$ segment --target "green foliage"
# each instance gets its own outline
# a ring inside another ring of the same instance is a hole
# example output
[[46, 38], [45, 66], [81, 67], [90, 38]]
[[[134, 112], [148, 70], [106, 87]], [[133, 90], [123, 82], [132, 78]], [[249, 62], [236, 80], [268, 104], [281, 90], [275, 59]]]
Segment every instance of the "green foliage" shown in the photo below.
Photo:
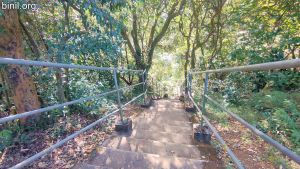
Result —
[[[236, 45], [231, 47], [230, 58], [237, 63], [243, 64], [245, 62], [249, 64], [254, 63], [259, 63], [271, 61], [282, 60], [287, 57], [285, 52], [288, 50], [290, 51], [295, 49], [299, 43], [299, 28], [299, 17], [296, 6], [298, 6], [296, 1], [293, 0], [289, 1], [282, 1], [277, 4], [277, 1], [244, 0], [232, 3], [231, 19], [228, 24], [230, 25], [234, 25], [233, 29], [237, 32], [237, 36], [235, 36]], [[289, 57], [295, 57], [291, 55], [296, 54], [289, 53]]]
[[299, 132], [300, 128], [299, 124], [300, 112], [297, 107], [297, 103], [292, 99], [288, 93], [281, 92], [277, 91], [261, 93], [255, 95], [250, 99], [249, 106], [254, 107], [257, 111], [266, 112], [270, 112], [264, 115], [267, 118], [269, 125], [266, 130], [271, 132], [275, 135], [282, 135], [289, 138], [293, 143], [296, 147], [298, 152], [300, 151]]
[[13, 132], [10, 130], [5, 129], [1, 131], [0, 134], [0, 151], [1, 151], [6, 147], [12, 145], [13, 141]]
[[65, 127], [61, 125], [56, 125], [58, 126], [54, 126], [51, 132], [51, 137], [54, 138], [58, 138], [68, 133], [67, 132], [67, 131]]
[[[295, 148], [294, 150], [299, 153], [300, 151], [300, 128], [299, 124], [300, 114], [297, 103], [289, 93], [282, 92], [278, 91], [270, 91], [264, 92], [257, 93], [252, 96], [248, 99], [243, 101], [243, 102], [238, 110], [239, 114], [245, 119], [255, 125], [261, 130], [265, 132], [270, 133], [280, 141]], [[249, 117], [248, 114], [256, 115], [254, 118]], [[299, 93], [296, 94], [299, 96]]]
[[215, 92], [221, 91], [226, 101], [235, 104], [240, 104], [243, 99], [247, 99], [253, 92], [276, 90], [282, 91], [283, 90], [288, 91], [292, 90], [296, 90], [300, 88], [300, 72], [285, 70], [283, 71], [265, 72], [253, 72], [249, 73], [241, 72], [235, 72], [228, 74], [224, 80], [220, 80], [221, 77], [216, 76], [211, 78], [213, 79], [211, 88], [219, 89]]
[[[182, 11], [178, 6], [182, 1], [163, 1], [155, 0], [147, 1], [103, 0], [99, 1], [91, 0], [73, 0], [71, 1], [39, 1], [41, 8], [37, 13], [23, 10], [19, 12], [20, 20], [25, 25], [41, 54], [37, 56], [34, 50], [35, 46], [29, 42], [29, 37], [23, 29], [26, 59], [108, 67], [121, 65], [134, 70], [139, 64], [135, 57], [140, 58], [141, 68], [153, 64], [149, 71], [149, 77], [154, 78], [153, 82], [149, 80], [151, 87], [149, 91], [162, 94], [169, 93], [178, 93], [177, 88], [185, 82], [183, 68], [189, 69], [192, 65], [192, 49], [195, 49], [194, 66], [199, 69], [218, 68], [283, 60], [299, 57], [299, 4], [296, 0], [280, 1], [275, 0], [265, 1], [260, 0], [204, 1], [187, 1]], [[300, 147], [300, 130], [299, 126], [300, 112], [300, 94], [292, 92], [299, 91], [300, 85], [300, 72], [296, 70], [284, 70], [245, 73], [215, 74], [210, 76], [210, 87], [213, 94], [219, 93], [218, 97], [233, 110], [261, 130], [274, 136], [285, 144], [290, 145], [298, 152]], [[80, 70], [32, 67], [27, 70], [33, 78], [43, 107], [61, 103], [61, 99], [65, 102], [95, 95], [115, 88], [111, 71], [104, 72]], [[65, 117], [69, 114], [76, 113], [92, 118], [101, 116], [104, 110], [116, 107], [116, 94], [110, 95], [42, 114], [39, 122], [29, 126], [8, 125], [9, 129], [0, 132], [0, 150], [14, 143], [13, 138], [24, 144], [30, 143], [30, 138], [21, 132], [44, 129], [52, 125], [61, 117]], [[193, 85], [195, 100], [198, 104], [201, 100], [203, 77], [194, 77]], [[124, 102], [142, 92], [141, 86], [121, 92], [121, 101]], [[224, 126], [228, 125], [227, 116], [221, 110], [213, 115], [212, 119], [220, 121]], [[66, 130], [61, 126], [54, 126], [52, 136], [56, 138], [66, 134]], [[120, 33], [126, 28], [130, 41], [125, 41]], [[157, 51], [153, 56], [148, 53], [154, 43]], [[171, 11], [175, 16], [170, 22], [165, 22]], [[9, 86], [0, 86], [0, 94], [7, 90]], [[0, 109], [6, 109], [10, 107], [3, 101]], [[0, 26], [0, 35], [7, 32]], [[134, 52], [127, 44], [132, 41]], [[60, 89], [64, 98], [58, 98]], [[134, 84], [141, 79], [134, 77]], [[120, 79], [120, 87], [126, 85]], [[136, 13], [137, 18], [134, 22], [132, 17]], [[142, 98], [137, 101], [142, 103]], [[174, 9], [170, 10], [174, 4]], [[98, 108], [103, 107], [103, 111]]]
[[30, 144], [32, 142], [32, 138], [27, 134], [29, 133], [22, 133], [19, 138], [19, 142], [22, 144]]
[[264, 153], [264, 158], [268, 159], [270, 161], [274, 164], [279, 168], [283, 168], [283, 166], [288, 169], [292, 169], [293, 168], [288, 165], [288, 160], [285, 159], [280, 156], [280, 152], [278, 152], [278, 150], [273, 147], [272, 147], [268, 149], [267, 150], [265, 155]]
[[159, 53], [157, 57], [153, 60], [153, 65], [149, 72], [149, 77], [148, 77], [150, 85], [152, 86], [155, 92], [156, 93], [160, 93], [162, 97], [162, 95], [167, 93], [169, 96], [173, 95], [177, 95], [179, 94], [177, 90], [179, 86], [183, 83], [183, 78], [182, 80], [183, 74], [182, 68], [178, 62], [179, 60], [180, 62], [180, 56], [170, 55], [167, 53]]
[[[250, 94], [247, 98], [242, 99], [238, 104], [231, 104], [229, 103], [227, 108], [233, 112], [237, 113], [241, 117], [254, 126], [289, 148], [299, 154], [300, 152], [300, 127], [299, 123], [300, 115], [299, 103], [297, 97], [299, 100], [300, 93], [298, 92], [291, 93], [279, 91], [260, 91], [262, 92], [254, 93]], [[268, 160], [271, 161], [274, 165], [279, 167], [283, 165], [287, 168], [291, 168], [287, 158], [282, 157], [280, 152], [274, 148], [270, 148], [263, 156]], [[213, 108], [212, 113], [209, 113], [209, 118], [216, 121], [225, 127], [228, 125], [228, 116], [225, 112], [219, 111], [219, 109], [212, 104], [208, 104], [207, 108], [209, 109]], [[224, 101], [222, 95], [213, 92], [212, 97], [217, 99], [219, 103], [226, 104], [226, 101]], [[244, 138], [244, 133], [242, 136], [242, 141], [244, 142], [250, 139]]]
[[37, 85], [37, 90], [38, 94], [41, 99], [42, 100], [40, 100], [43, 107], [59, 103], [58, 102], [56, 96], [57, 87], [56, 86], [56, 82], [54, 78], [55, 76], [55, 71], [52, 69], [46, 68], [42, 69], [38, 67], [34, 67], [34, 68], [29, 69], [29, 73], [33, 75], [34, 80], [38, 82]]

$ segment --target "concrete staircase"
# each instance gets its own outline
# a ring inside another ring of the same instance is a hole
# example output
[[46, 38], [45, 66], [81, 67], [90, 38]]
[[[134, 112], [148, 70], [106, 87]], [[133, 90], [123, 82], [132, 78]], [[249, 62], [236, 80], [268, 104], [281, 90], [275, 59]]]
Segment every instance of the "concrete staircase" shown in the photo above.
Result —
[[160, 100], [155, 102], [153, 106], [143, 112], [135, 119], [133, 119], [133, 131], [130, 133], [125, 135], [115, 134], [109, 139], [102, 143], [92, 155], [92, 157], [86, 162], [77, 165], [75, 169], [129, 169], [174, 169], [183, 169], [200, 169], [205, 168], [209, 169], [224, 168], [221, 162], [216, 157], [215, 149], [209, 145], [205, 145], [195, 144], [192, 137], [192, 123], [190, 123], [187, 114], [179, 101], [171, 100]]

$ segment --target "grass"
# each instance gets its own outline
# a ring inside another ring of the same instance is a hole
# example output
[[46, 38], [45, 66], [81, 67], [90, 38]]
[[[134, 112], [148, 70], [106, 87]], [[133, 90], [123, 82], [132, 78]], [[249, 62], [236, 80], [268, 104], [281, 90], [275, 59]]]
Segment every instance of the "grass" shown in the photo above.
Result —
[[[221, 94], [215, 93], [210, 96], [223, 105], [226, 105], [229, 110], [235, 113], [245, 120], [249, 123], [253, 125], [260, 130], [266, 133], [272, 137], [276, 140], [288, 147], [300, 155], [300, 103], [300, 92], [296, 93], [287, 93], [280, 91], [263, 91], [265, 92], [254, 93], [246, 99], [239, 101], [239, 104], [226, 103], [223, 98]], [[271, 148], [265, 153], [264, 158], [270, 161], [278, 167], [282, 166], [288, 168], [293, 168], [293, 162], [289, 161], [286, 157], [281, 156], [280, 152], [274, 148]], [[230, 125], [228, 121], [228, 115], [208, 101], [208, 105], [207, 108], [209, 112], [209, 118], [212, 120], [218, 121], [222, 127], [227, 127]], [[241, 137], [242, 141], [248, 144], [252, 144], [249, 133], [245, 132]]]

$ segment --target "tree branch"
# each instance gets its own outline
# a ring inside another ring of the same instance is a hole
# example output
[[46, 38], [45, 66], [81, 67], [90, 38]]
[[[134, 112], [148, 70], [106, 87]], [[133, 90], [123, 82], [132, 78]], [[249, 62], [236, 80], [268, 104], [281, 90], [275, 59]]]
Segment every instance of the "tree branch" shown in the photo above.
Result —
[[84, 13], [84, 12], [80, 10], [80, 8], [73, 4], [74, 3], [69, 1], [69, 0], [62, 0], [60, 1], [68, 3], [68, 5], [80, 14], [82, 19], [83, 27], [84, 25], [85, 30], [89, 30], [88, 26], [87, 17]]
[[28, 38], [29, 42], [32, 47], [33, 52], [36, 56], [38, 59], [41, 55], [41, 53], [36, 42], [31, 34], [27, 29], [26, 27], [21, 20], [19, 16], [19, 22], [21, 26], [21, 27]]
[[141, 56], [142, 56], [141, 50], [138, 40], [137, 29], [138, 31], [137, 24], [137, 17], [136, 10], [135, 7], [132, 11], [132, 15], [133, 19], [132, 26], [133, 28], [132, 29], [131, 36], [132, 34], [133, 44], [135, 48], [135, 51], [136, 55]]
[[150, 49], [148, 55], [147, 61], [148, 61], [147, 65], [147, 69], [149, 69], [152, 63], [153, 56], [154, 50], [159, 41], [160, 41], [166, 32], [168, 28], [170, 23], [175, 17], [179, 15], [184, 6], [186, 2], [186, 0], [182, 0], [179, 6], [178, 12], [177, 10], [176, 12], [176, 8], [179, 2], [180, 1], [178, 1], [172, 5], [171, 9], [168, 13], [168, 16], [162, 28], [158, 34], [157, 35], [152, 42], [150, 46]]

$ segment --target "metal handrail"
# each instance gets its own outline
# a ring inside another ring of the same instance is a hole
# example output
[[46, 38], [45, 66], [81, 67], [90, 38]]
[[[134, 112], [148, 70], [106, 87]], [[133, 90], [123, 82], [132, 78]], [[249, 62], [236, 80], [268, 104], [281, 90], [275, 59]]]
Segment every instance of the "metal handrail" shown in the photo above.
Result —
[[[103, 67], [91, 66], [81, 65], [71, 64], [55, 63], [51, 62], [37, 61], [20, 59], [16, 59], [0, 57], [0, 64], [11, 64], [18, 65], [35, 66], [46, 67], [63, 68], [78, 69], [93, 70], [108, 71], [112, 71], [116, 69], [116, 68], [108, 67]], [[126, 69], [120, 68], [122, 69], [117, 68], [117, 70], [121, 71], [122, 72], [131, 72], [144, 73], [144, 70], [136, 70]]]
[[[119, 112], [120, 108], [119, 108], [115, 110], [101, 118], [85, 127], [78, 131], [70, 135], [64, 139], [51, 146], [44, 150], [32, 156], [25, 160], [10, 168], [11, 169], [19, 169], [28, 165], [32, 162], [49, 153], [63, 145], [70, 140], [76, 137], [80, 134], [94, 127], [105, 120], [109, 117]], [[144, 92], [122, 106], [120, 107], [122, 108], [126, 107], [128, 105], [133, 102], [137, 99], [144, 95], [147, 92]]]
[[251, 65], [234, 67], [228, 68], [219, 69], [202, 71], [196, 70], [190, 70], [191, 75], [192, 74], [207, 73], [213, 73], [228, 72], [247, 71], [260, 71], [265, 70], [282, 69], [286, 69], [291, 68], [300, 67], [300, 59], [293, 59], [289, 60], [280, 61], [264, 63], [259, 64], [255, 64]]
[[142, 82], [137, 84], [125, 87], [119, 89], [113, 90], [106, 92], [102, 93], [92, 96], [71, 101], [60, 104], [58, 104], [35, 110], [22, 113], [8, 116], [1, 118], [0, 119], [0, 124], [1, 124], [18, 119], [23, 118], [34, 115], [60, 108], [78, 103], [80, 103], [95, 99], [99, 97], [102, 97], [107, 95], [113, 93], [117, 92], [121, 90], [125, 90], [129, 88], [132, 88], [139, 85], [144, 84], [144, 82]]
[[[110, 113], [101, 118], [67, 137], [46, 149], [34, 155], [20, 163], [12, 167], [14, 169], [21, 168], [27, 165], [41, 157], [51, 152], [64, 144], [68, 141], [76, 137], [80, 134], [92, 128], [104, 120], [118, 112], [122, 118], [122, 108], [126, 107], [126, 106], [147, 93], [147, 89], [143, 88], [143, 93], [134, 98], [130, 101], [123, 105], [121, 104], [119, 91], [128, 89], [136, 86], [141, 85], [145, 86], [147, 82], [145, 78], [145, 70], [136, 70], [124, 69], [105, 67], [87, 66], [83, 65], [67, 64], [47, 62], [27, 60], [20, 59], [6, 58], [0, 57], [0, 64], [8, 64], [30, 66], [35, 66], [48, 67], [59, 68], [82, 69], [90, 70], [107, 71], [113, 71], [113, 76], [115, 84], [115, 90], [113, 90], [102, 93], [96, 95], [67, 102], [60, 104], [58, 104], [39, 109], [18, 114], [5, 117], [0, 119], [0, 124], [14, 120], [18, 119], [23, 118], [37, 114], [70, 105], [83, 102], [107, 95], [112, 93], [117, 92], [118, 100], [118, 108]], [[143, 82], [133, 85], [121, 88], [119, 88], [117, 77], [118, 71], [123, 72], [127, 72], [142, 73], [143, 77]]]
[[232, 117], [238, 121], [253, 132], [255, 134], [259, 136], [264, 140], [275, 147], [276, 148], [284, 154], [299, 164], [300, 164], [300, 156], [286, 147], [282, 145], [278, 142], [259, 130], [255, 127], [250, 124], [236, 114], [230, 111], [207, 95], [205, 95], [205, 97], [220, 108], [224, 111], [226, 112]]
[[[300, 59], [292, 59], [290, 60], [264, 63], [245, 66], [241, 66], [229, 68], [211, 70], [203, 71], [190, 70], [188, 75], [197, 74], [203, 74], [203, 72], [206, 76], [204, 84], [208, 84], [208, 74], [211, 73], [223, 73], [228, 72], [249, 71], [256, 71], [267, 70], [280, 69], [284, 69], [295, 68], [300, 67]], [[275, 147], [276, 148], [281, 152], [286, 155], [291, 159], [300, 164], [300, 156], [295, 153], [279, 143], [267, 135], [260, 131], [255, 127], [246, 122], [246, 121], [238, 116], [234, 113], [228, 110], [220, 104], [213, 100], [213, 99], [206, 95], [206, 91], [203, 94], [203, 101], [202, 99], [203, 107], [202, 107], [205, 112], [205, 105], [206, 99], [210, 100], [213, 103], [219, 107], [238, 121], [253, 132], [255, 134], [259, 136], [268, 143]], [[193, 79], [189, 77], [187, 85], [191, 85], [191, 80]], [[206, 90], [208, 85], [204, 85]]]
[[240, 161], [235, 155], [232, 151], [227, 145], [223, 139], [219, 134], [217, 131], [209, 121], [207, 117], [204, 115], [203, 114], [199, 107], [198, 106], [193, 99], [189, 91], [188, 94], [188, 95], [198, 111], [198, 113], [202, 113], [200, 115], [204, 120], [207, 124], [210, 129], [211, 129], [214, 134], [216, 138], [222, 145], [225, 150], [239, 169], [244, 169], [244, 167]]

